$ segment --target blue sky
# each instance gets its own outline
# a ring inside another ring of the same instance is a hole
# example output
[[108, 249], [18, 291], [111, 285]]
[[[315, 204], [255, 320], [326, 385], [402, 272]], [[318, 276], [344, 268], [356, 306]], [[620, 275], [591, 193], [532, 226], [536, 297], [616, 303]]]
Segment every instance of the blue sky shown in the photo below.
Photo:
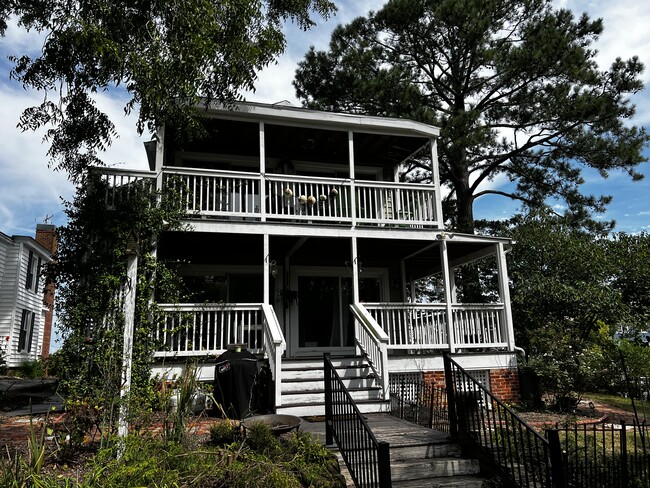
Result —
[[[0, 230], [6, 234], [33, 235], [35, 226], [47, 217], [57, 226], [66, 222], [61, 201], [72, 197], [73, 187], [63, 173], [53, 171], [47, 167], [47, 146], [41, 143], [42, 133], [22, 133], [16, 128], [22, 109], [42, 101], [44, 95], [24, 90], [14, 81], [9, 80], [10, 65], [7, 55], [28, 52], [41, 48], [39, 35], [10, 27], [5, 38], [0, 39], [0, 148]], [[650, 83], [650, 3], [634, 0], [604, 0], [578, 1], [566, 0], [555, 4], [572, 9], [577, 14], [584, 12], [604, 19], [605, 31], [596, 45], [599, 51], [598, 62], [604, 69], [618, 56], [625, 58], [637, 55], [649, 66], [642, 76], [646, 84]], [[256, 92], [246, 94], [247, 100], [270, 103], [286, 100], [298, 105], [291, 83], [297, 62], [301, 60], [310, 44], [325, 50], [332, 28], [382, 6], [383, 0], [348, 0], [339, 3], [339, 13], [327, 22], [320, 20], [317, 28], [305, 33], [292, 26], [287, 26], [288, 44], [286, 52], [277, 63], [260, 73]], [[647, 176], [643, 182], [632, 183], [628, 175], [613, 172], [607, 181], [592, 172], [586, 172], [586, 191], [598, 194], [611, 194], [615, 198], [603, 218], [617, 220], [617, 230], [628, 232], [650, 231], [650, 164], [646, 163], [638, 169]], [[142, 144], [148, 137], [139, 138], [135, 132], [135, 119], [124, 117], [122, 109], [124, 101], [118, 93], [102, 93], [98, 99], [100, 106], [110, 114], [117, 125], [119, 137], [103, 158], [111, 166], [146, 169], [146, 160]], [[480, 218], [507, 218], [517, 210], [517, 204], [500, 197], [488, 197], [477, 201], [476, 216]], [[650, 129], [650, 88], [633, 98], [638, 111], [635, 123]], [[497, 187], [506, 183], [498, 180], [490, 184]], [[650, 157], [650, 147], [645, 154]]]

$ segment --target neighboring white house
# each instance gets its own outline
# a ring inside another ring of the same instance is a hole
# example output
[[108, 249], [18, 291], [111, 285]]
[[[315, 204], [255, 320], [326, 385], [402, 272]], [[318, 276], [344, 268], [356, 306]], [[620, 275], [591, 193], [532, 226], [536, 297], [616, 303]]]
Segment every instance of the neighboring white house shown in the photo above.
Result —
[[6, 363], [9, 368], [15, 368], [25, 361], [36, 360], [49, 353], [53, 290], [45, 291], [45, 282], [43, 274], [46, 264], [52, 261], [52, 252], [46, 246], [53, 240], [54, 226], [40, 223], [37, 227], [37, 239], [42, 240], [42, 236], [48, 236], [42, 244], [32, 237], [26, 236], [8, 236], [0, 232], [0, 334], [1, 346], [6, 355]]
[[[274, 400], [277, 411], [297, 414], [322, 413], [322, 355], [326, 352], [338, 357], [350, 385], [367, 412], [385, 408], [390, 383], [406, 376], [443, 384], [442, 351], [449, 351], [460, 364], [469, 369], [505, 401], [515, 401], [518, 395], [515, 348], [505, 255], [512, 243], [510, 239], [469, 235], [445, 231], [437, 155], [438, 128], [409, 120], [321, 112], [280, 105], [241, 103], [232, 110], [215, 106], [206, 112], [207, 137], [184, 144], [178, 143], [172, 128], [162, 128], [148, 149], [151, 172], [101, 168], [106, 188], [106, 204], [111, 205], [134, 185], [158, 187], [171, 180], [182, 191], [190, 231], [164, 233], [159, 237], [158, 257], [181, 263], [178, 268], [194, 298], [191, 303], [162, 304], [164, 319], [153, 332], [163, 346], [155, 355], [163, 361], [157, 371], [191, 357], [204, 358], [222, 353], [230, 343], [243, 343], [254, 353], [268, 358], [275, 383]], [[459, 268], [480, 259], [490, 259], [497, 272], [489, 303], [459, 303]], [[402, 182], [401, 174], [414, 162], [432, 167], [431, 181], [425, 184]], [[415, 286], [428, 278], [434, 301], [419, 303]], [[214, 374], [208, 365], [203, 370], [204, 379]]]

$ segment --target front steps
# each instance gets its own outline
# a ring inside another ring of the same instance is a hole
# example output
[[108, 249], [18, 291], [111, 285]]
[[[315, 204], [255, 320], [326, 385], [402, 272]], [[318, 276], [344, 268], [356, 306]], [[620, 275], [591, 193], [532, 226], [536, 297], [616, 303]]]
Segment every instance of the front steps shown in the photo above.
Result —
[[388, 442], [390, 447], [392, 487], [397, 488], [446, 487], [481, 488], [485, 479], [480, 477], [480, 469], [478, 460], [461, 458], [460, 446], [449, 439], [448, 434], [424, 428], [388, 415], [370, 415], [367, 421], [378, 440]]
[[[317, 359], [283, 359], [282, 364], [281, 391], [280, 405], [276, 407], [276, 413], [300, 416], [325, 416], [324, 373], [323, 358]], [[372, 413], [388, 411], [390, 402], [381, 399], [381, 388], [377, 383], [371, 369], [366, 361], [359, 357], [331, 358], [334, 366], [361, 412], [366, 413]]]

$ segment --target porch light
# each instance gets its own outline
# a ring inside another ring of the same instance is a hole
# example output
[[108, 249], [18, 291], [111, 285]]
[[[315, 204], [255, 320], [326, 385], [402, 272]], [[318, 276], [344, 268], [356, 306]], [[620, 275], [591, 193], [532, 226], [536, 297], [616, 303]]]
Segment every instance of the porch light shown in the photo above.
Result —
[[270, 263], [270, 273], [274, 279], [275, 278], [276, 278], [278, 273], [277, 266], [277, 264], [275, 260], [272, 260]]

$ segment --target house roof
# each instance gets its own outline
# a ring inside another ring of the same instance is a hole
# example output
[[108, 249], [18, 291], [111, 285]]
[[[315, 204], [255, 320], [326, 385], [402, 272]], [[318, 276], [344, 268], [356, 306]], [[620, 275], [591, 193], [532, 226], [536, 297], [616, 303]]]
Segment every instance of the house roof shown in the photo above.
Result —
[[283, 104], [268, 104], [249, 102], [241, 102], [228, 106], [213, 104], [208, 107], [207, 113], [237, 119], [252, 119], [292, 125], [320, 127], [325, 128], [344, 128], [359, 132], [380, 133], [406, 136], [427, 137], [438, 137], [441, 130], [437, 127], [408, 119], [404, 119], [322, 111], [309, 109]]

